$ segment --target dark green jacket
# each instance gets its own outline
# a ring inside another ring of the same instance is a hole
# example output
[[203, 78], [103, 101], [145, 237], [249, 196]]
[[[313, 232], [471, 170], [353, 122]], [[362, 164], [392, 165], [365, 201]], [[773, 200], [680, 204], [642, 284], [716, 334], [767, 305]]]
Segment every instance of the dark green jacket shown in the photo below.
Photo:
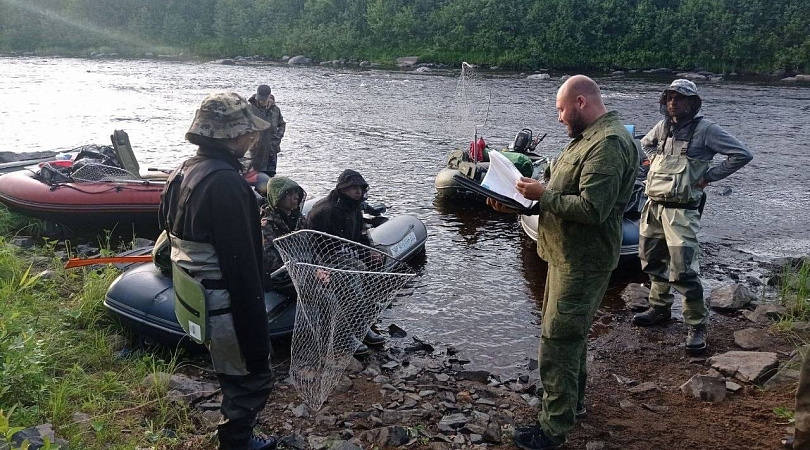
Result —
[[622, 238], [622, 218], [624, 210], [632, 192], [639, 165], [638, 154], [632, 137], [620, 121], [616, 112], [612, 111], [599, 118], [565, 147], [552, 167], [546, 191], [538, 203], [539, 210], [537, 250], [540, 257], [550, 264], [577, 270], [610, 271], [617, 266]]

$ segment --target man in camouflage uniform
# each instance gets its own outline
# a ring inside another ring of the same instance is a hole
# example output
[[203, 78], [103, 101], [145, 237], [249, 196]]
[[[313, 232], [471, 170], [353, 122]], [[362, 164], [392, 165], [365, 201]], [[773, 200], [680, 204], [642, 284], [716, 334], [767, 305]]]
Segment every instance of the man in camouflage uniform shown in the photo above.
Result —
[[306, 221], [301, 212], [301, 208], [306, 198], [306, 193], [297, 183], [288, 177], [279, 176], [271, 179], [267, 184], [267, 203], [263, 208], [261, 221], [264, 252], [264, 272], [265, 290], [274, 289], [293, 297], [296, 295], [295, 290], [288, 278], [282, 282], [273, 281], [271, 274], [283, 266], [283, 261], [273, 242], [275, 238], [288, 234], [306, 227]]
[[[608, 112], [603, 103], [599, 86], [591, 79], [581, 74], [567, 80], [559, 89], [556, 102], [559, 121], [566, 125], [571, 140], [551, 167], [547, 185], [529, 178], [523, 178], [517, 184], [517, 191], [528, 199], [537, 200], [532, 212], [539, 214], [537, 248], [539, 256], [548, 263], [542, 318], [542, 329], [539, 356], [539, 369], [544, 391], [538, 425], [516, 428], [514, 442], [518, 447], [531, 450], [561, 448], [575, 423], [575, 416], [585, 414], [584, 400], [587, 375], [586, 360], [587, 338], [594, 316], [607, 288], [611, 273], [618, 263], [622, 236], [622, 217], [633, 188], [639, 165], [638, 152], [629, 133], [620, 121], [616, 112]], [[498, 211], [509, 212], [508, 208], [490, 199], [488, 203]]]
[[[704, 189], [710, 182], [718, 181], [737, 171], [751, 160], [752, 156], [745, 146], [719, 126], [698, 114], [702, 103], [695, 83], [679, 78], [663, 91], [659, 101], [661, 113], [665, 116], [641, 141], [651, 161], [645, 191], [649, 200], [643, 208], [640, 222], [639, 253], [643, 270], [650, 276], [651, 285], [648, 310], [634, 316], [633, 323], [640, 326], [649, 326], [669, 321], [674, 296], [671, 292], [672, 287], [684, 296], [683, 316], [689, 330], [685, 345], [687, 352], [699, 353], [707, 349], [707, 333], [709, 314], [704, 302], [702, 285], [699, 278], [699, 246], [697, 238], [705, 198]], [[726, 155], [726, 160], [710, 169], [712, 158], [718, 153]]]
[[[247, 101], [234, 92], [208, 95], [198, 109], [185, 139], [199, 147], [196, 155], [183, 163], [169, 178], [161, 198], [159, 217], [162, 228], [168, 231], [173, 277], [182, 283], [175, 282], [175, 308], [181, 325], [193, 339], [207, 344], [222, 393], [221, 411], [224, 419], [218, 426], [219, 450], [267, 450], [276, 448], [275, 439], [259, 437], [252, 432], [258, 413], [263, 410], [272, 387], [272, 372], [269, 365], [270, 347], [262, 281], [262, 248], [258, 206], [254, 193], [242, 177], [239, 159], [258, 142], [261, 132], [269, 127], [268, 123], [253, 115]], [[198, 301], [202, 297], [205, 315], [189, 304], [188, 300]], [[199, 323], [179, 319], [187, 313], [206, 319]]]
[[279, 108], [275, 102], [275, 98], [271, 93], [271, 88], [266, 85], [259, 85], [256, 94], [252, 95], [248, 100], [253, 107], [253, 113], [270, 124], [270, 127], [263, 132], [258, 146], [251, 151], [251, 162], [249, 168], [265, 173], [270, 177], [275, 176], [277, 164], [277, 155], [280, 151], [280, 143], [286, 131], [286, 124]]

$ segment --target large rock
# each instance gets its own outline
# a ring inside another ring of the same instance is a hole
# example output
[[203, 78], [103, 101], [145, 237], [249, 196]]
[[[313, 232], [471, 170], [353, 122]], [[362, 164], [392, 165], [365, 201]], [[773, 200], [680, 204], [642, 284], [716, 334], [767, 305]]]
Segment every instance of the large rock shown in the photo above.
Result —
[[312, 59], [308, 57], [302, 55], [298, 55], [291, 58], [287, 61], [287, 64], [292, 65], [308, 65], [312, 63]]
[[759, 352], [732, 351], [722, 354], [713, 356], [707, 360], [708, 364], [723, 374], [737, 379], [744, 382], [748, 382], [761, 383], [774, 374], [779, 364], [776, 353], [770, 352]]
[[627, 309], [631, 311], [638, 312], [645, 311], [649, 306], [648, 300], [650, 292], [648, 288], [641, 284], [635, 283], [631, 283], [621, 292], [621, 297], [624, 302]]
[[795, 76], [796, 81], [803, 82], [810, 82], [810, 75], [806, 74], [799, 74]]
[[778, 320], [782, 317], [787, 314], [787, 308], [781, 305], [768, 303], [770, 304], [760, 304], [752, 311], [744, 311], [743, 314], [749, 321], [760, 323], [766, 323], [772, 320]]
[[418, 61], [419, 58], [416, 56], [409, 56], [407, 57], [399, 57], [395, 59], [397, 66], [401, 68], [414, 66]]
[[[61, 449], [68, 449], [69, 444], [66, 440], [56, 437], [54, 432], [53, 427], [49, 422], [38, 426], [24, 429], [13, 434], [11, 438], [13, 444], [12, 448], [21, 448], [22, 443], [27, 439], [30, 445], [28, 449], [36, 450], [44, 447], [46, 437], [51, 444], [51, 448], [55, 448], [53, 444], [59, 445]], [[0, 448], [2, 448], [4, 440], [0, 440]]]
[[736, 345], [746, 350], [753, 350], [767, 347], [770, 343], [770, 337], [764, 329], [750, 328], [741, 330], [735, 331], [733, 334], [734, 340]]
[[747, 307], [752, 301], [756, 300], [756, 296], [745, 286], [740, 284], [732, 284], [730, 285], [713, 289], [708, 299], [709, 306], [714, 309], [725, 310], [737, 310]]
[[726, 383], [718, 378], [704, 375], [694, 375], [690, 380], [680, 386], [680, 390], [687, 396], [710, 402], [720, 402], [724, 400], [726, 395]]
[[550, 79], [550, 75], [546, 73], [541, 73], [539, 74], [534, 74], [527, 76], [527, 79], [542, 80], [548, 80]]

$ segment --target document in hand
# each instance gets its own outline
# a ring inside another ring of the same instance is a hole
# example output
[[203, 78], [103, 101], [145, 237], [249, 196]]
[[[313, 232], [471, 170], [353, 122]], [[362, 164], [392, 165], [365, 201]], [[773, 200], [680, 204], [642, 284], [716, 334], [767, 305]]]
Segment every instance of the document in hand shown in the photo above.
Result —
[[489, 153], [490, 162], [489, 167], [480, 186], [503, 196], [514, 200], [526, 208], [531, 208], [535, 202], [526, 198], [516, 190], [516, 184], [522, 176], [518, 169], [512, 164], [510, 160], [498, 152], [494, 151]]

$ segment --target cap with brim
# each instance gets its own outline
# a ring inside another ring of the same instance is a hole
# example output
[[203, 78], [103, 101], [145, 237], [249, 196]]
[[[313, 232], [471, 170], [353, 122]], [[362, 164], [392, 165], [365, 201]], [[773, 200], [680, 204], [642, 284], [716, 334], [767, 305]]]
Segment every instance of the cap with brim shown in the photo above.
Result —
[[249, 104], [241, 95], [234, 93], [219, 93], [208, 95], [201, 104], [187, 133], [214, 139], [232, 139], [249, 133], [262, 131], [270, 127], [269, 123], [254, 115], [249, 108]]
[[685, 96], [699, 96], [698, 92], [697, 87], [694, 82], [684, 79], [677, 79], [672, 82], [670, 86], [665, 89], [664, 92], [670, 91], [679, 93]]

